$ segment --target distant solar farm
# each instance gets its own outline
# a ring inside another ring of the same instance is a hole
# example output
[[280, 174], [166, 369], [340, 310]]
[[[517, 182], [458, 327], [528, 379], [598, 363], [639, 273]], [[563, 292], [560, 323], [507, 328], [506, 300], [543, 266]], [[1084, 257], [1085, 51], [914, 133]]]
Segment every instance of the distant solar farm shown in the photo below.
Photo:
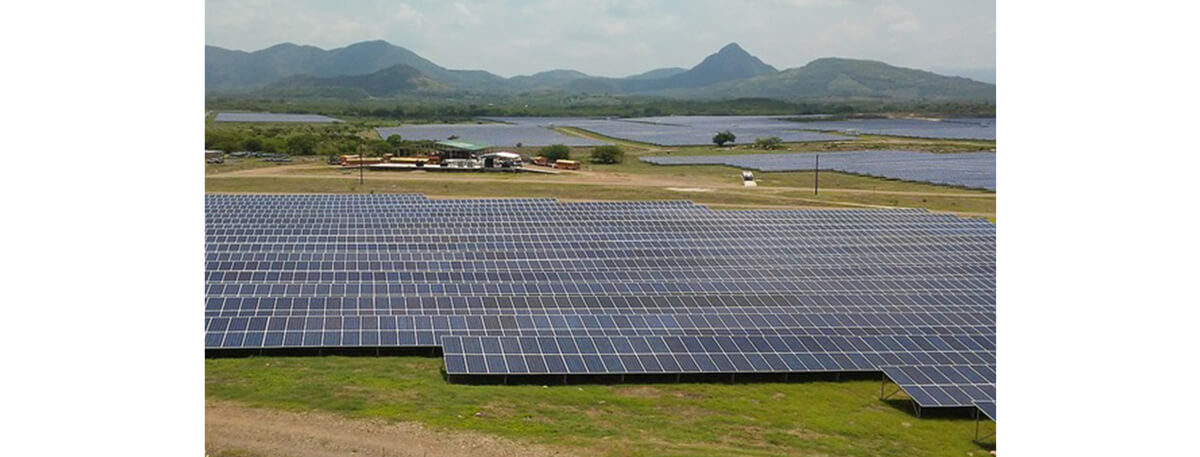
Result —
[[395, 127], [383, 127], [375, 129], [382, 139], [394, 135], [399, 135], [406, 140], [445, 140], [451, 137], [458, 137], [465, 140], [476, 141], [502, 147], [531, 146], [544, 146], [554, 144], [564, 144], [570, 146], [598, 146], [610, 143], [575, 136], [565, 135], [544, 127], [534, 125], [487, 124], [435, 124], [431, 125], [410, 125]]
[[996, 349], [995, 226], [986, 221], [905, 209], [873, 210], [713, 210], [685, 201], [605, 202], [562, 202], [551, 199], [432, 200], [418, 194], [304, 195], [209, 194], [205, 198], [205, 348], [210, 354], [297, 351], [316, 354], [425, 348], [441, 350], [449, 382], [489, 379], [502, 382], [575, 376], [717, 380], [816, 373], [882, 373], [922, 407], [977, 408], [994, 419]]
[[344, 121], [322, 115], [310, 114], [257, 113], [242, 112], [219, 112], [214, 119], [217, 122], [269, 123], [339, 123]]
[[444, 140], [451, 136], [502, 146], [564, 144], [571, 146], [596, 146], [605, 142], [561, 134], [552, 130], [556, 127], [574, 127], [609, 137], [663, 146], [709, 145], [716, 131], [731, 130], [737, 135], [740, 143], [749, 143], [760, 137], [777, 136], [785, 142], [835, 141], [849, 139], [858, 134], [870, 134], [943, 139], [995, 139], [995, 119], [922, 120], [918, 119], [873, 119], [838, 121], [821, 121], [821, 117], [789, 116], [667, 116], [662, 117], [626, 118], [528, 117], [495, 117], [481, 118], [499, 124], [457, 124], [411, 125], [376, 129], [383, 138], [396, 133], [408, 139]]
[[816, 169], [819, 154], [820, 169], [887, 178], [992, 190], [996, 190], [996, 174], [995, 153], [987, 152], [942, 154], [896, 150], [867, 150], [827, 153], [791, 153], [691, 156], [644, 156], [639, 159], [647, 162], [662, 165], [692, 165], [715, 164], [762, 171], [807, 171]]

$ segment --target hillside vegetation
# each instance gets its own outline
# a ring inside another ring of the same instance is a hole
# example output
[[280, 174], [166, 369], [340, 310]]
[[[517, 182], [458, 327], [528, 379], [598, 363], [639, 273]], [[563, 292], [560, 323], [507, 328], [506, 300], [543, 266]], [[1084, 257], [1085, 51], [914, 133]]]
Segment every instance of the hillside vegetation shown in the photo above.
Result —
[[882, 62], [832, 58], [817, 59], [805, 66], [779, 71], [732, 42], [689, 69], [663, 68], [624, 78], [597, 77], [566, 68], [506, 79], [483, 70], [449, 70], [407, 49], [382, 41], [370, 41], [330, 50], [285, 43], [254, 52], [234, 51], [212, 46], [206, 46], [205, 78], [209, 94], [230, 97], [322, 98], [345, 99], [417, 97], [436, 93], [438, 97], [468, 100], [484, 96], [517, 95], [524, 97], [542, 93], [569, 94], [603, 94], [607, 96], [654, 96], [687, 99], [767, 98], [787, 101], [820, 100], [942, 101], [995, 102], [995, 85], [957, 77], [948, 77], [925, 71], [892, 66]]

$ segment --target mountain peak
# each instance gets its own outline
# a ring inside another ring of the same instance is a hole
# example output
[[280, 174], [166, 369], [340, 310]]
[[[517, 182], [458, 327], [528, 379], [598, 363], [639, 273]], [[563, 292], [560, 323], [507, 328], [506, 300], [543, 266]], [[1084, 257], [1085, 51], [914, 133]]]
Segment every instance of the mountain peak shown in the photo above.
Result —
[[359, 42], [346, 46], [346, 48], [353, 48], [357, 47], [362, 48], [379, 48], [396, 47], [390, 43], [386, 41], [381, 39], [373, 40]]
[[739, 44], [735, 42], [731, 42], [723, 47], [718, 51], [718, 54], [731, 53], [748, 54]]
[[765, 74], [776, 73], [776, 69], [747, 52], [736, 43], [730, 43], [722, 48], [716, 53], [709, 55], [697, 65], [686, 72], [670, 77], [677, 83], [677, 87], [699, 87], [726, 81], [748, 78]]

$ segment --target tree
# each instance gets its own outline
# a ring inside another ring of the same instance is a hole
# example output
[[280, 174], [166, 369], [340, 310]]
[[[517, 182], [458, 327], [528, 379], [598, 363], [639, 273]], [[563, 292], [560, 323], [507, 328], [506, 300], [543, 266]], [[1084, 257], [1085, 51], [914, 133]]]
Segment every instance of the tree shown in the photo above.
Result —
[[395, 148], [389, 141], [381, 140], [373, 140], [367, 145], [367, 149], [370, 154], [378, 155], [394, 153]]
[[716, 134], [712, 139], [713, 143], [722, 148], [726, 143], [733, 143], [736, 139], [736, 135], [729, 130], [725, 130]]
[[295, 155], [310, 155], [315, 152], [318, 143], [318, 139], [315, 135], [309, 134], [301, 134], [289, 137], [286, 142], [286, 149], [288, 153]]
[[560, 160], [569, 159], [570, 155], [570, 149], [568, 146], [561, 144], [554, 144], [539, 149], [538, 155], [545, 157], [549, 161], [553, 162]]
[[756, 138], [754, 146], [756, 148], [771, 150], [778, 149], [781, 147], [783, 141], [780, 137], [774, 136], [764, 138]]
[[624, 157], [624, 152], [620, 147], [613, 145], [606, 145], [594, 148], [591, 153], [589, 160], [593, 163], [606, 164], [613, 164], [622, 162]]
[[400, 135], [396, 134], [392, 134], [387, 137], [385, 141], [389, 144], [395, 148], [399, 147], [404, 144], [404, 141]]
[[253, 152], [260, 151], [264, 151], [264, 145], [262, 140], [257, 137], [249, 137], [242, 142], [242, 146], [243, 150]]

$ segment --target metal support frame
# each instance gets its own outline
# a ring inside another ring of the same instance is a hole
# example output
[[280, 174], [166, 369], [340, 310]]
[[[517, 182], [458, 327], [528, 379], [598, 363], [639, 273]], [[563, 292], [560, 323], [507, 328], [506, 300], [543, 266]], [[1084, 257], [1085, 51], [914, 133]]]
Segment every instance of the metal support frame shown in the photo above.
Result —
[[881, 377], [880, 400], [886, 400], [890, 398], [894, 395], [902, 390], [897, 384], [896, 389], [889, 393], [885, 393], [885, 388], [888, 383], [889, 379], [886, 375], [881, 373]]
[[[880, 400], [887, 400], [897, 393], [901, 392], [902, 388], [897, 384], [895, 389], [889, 393], [884, 390], [889, 380], [885, 373], [881, 373], [881, 377]], [[913, 409], [915, 416], [919, 418], [921, 417], [921, 406], [915, 401], [910, 398], [910, 403]]]
[[982, 413], [977, 407], [975, 413], [975, 433], [972, 442], [976, 444], [982, 444], [982, 440], [996, 437], [996, 433], [994, 432], [984, 436], [980, 436], [980, 425]]

